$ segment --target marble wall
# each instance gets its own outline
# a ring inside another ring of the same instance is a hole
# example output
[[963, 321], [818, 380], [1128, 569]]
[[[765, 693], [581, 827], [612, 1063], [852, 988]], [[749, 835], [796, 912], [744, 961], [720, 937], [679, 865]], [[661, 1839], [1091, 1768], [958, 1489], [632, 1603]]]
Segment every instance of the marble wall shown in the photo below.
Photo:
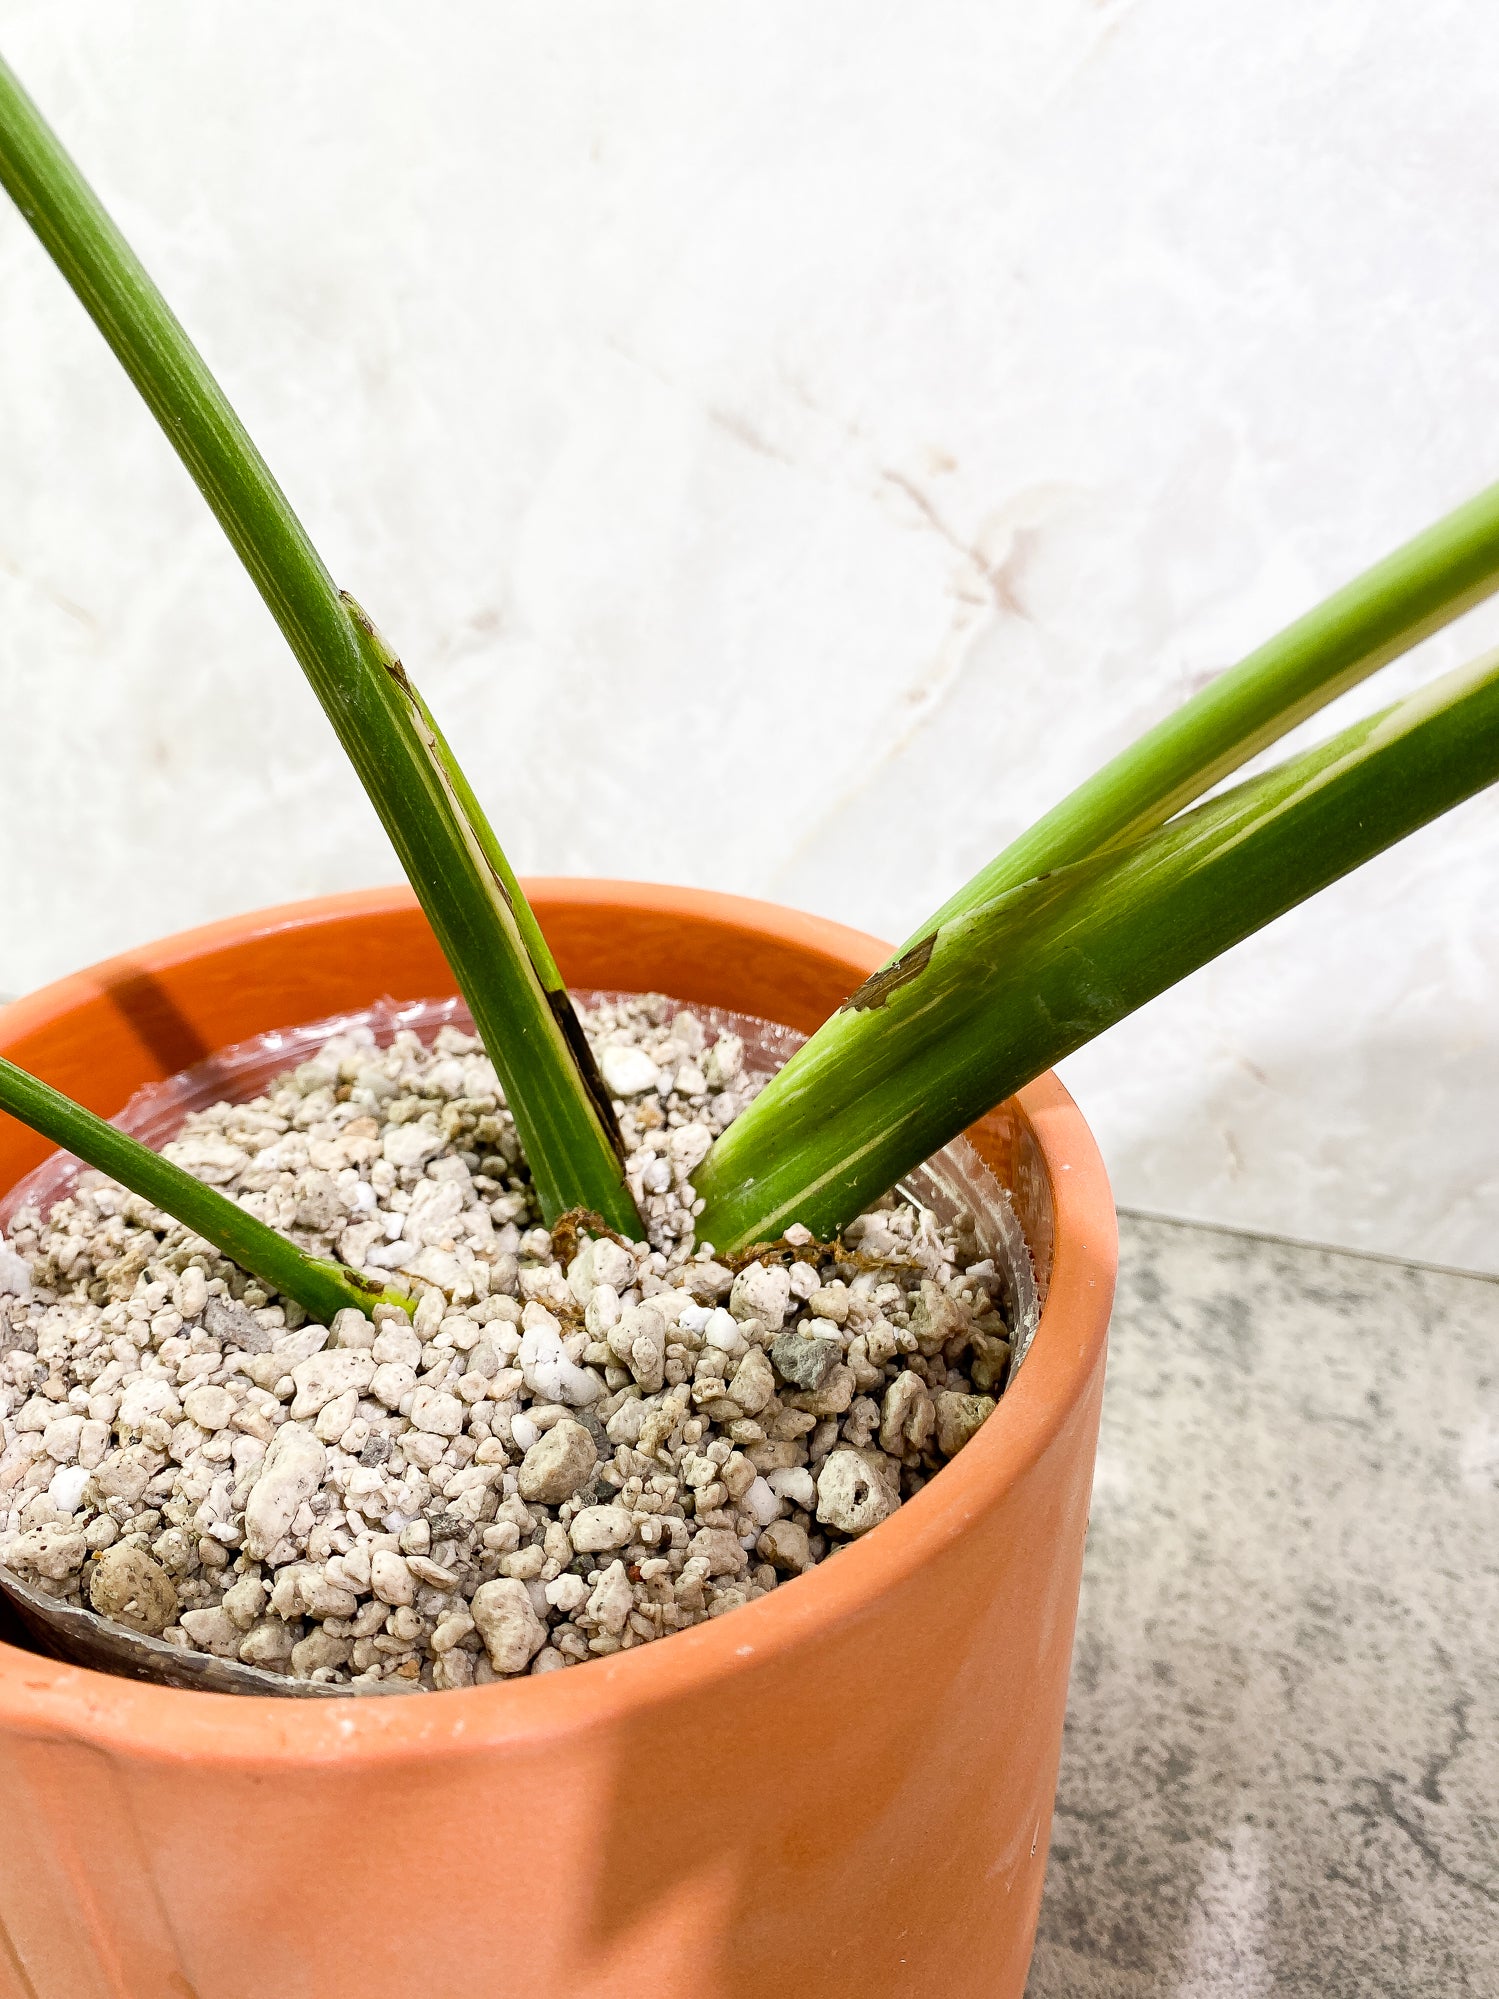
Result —
[[[0, 0], [0, 43], [71, 142], [227, 386], [337, 573], [402, 647], [521, 867], [693, 881], [786, 900], [894, 937], [1071, 783], [1324, 591], [1499, 472], [1495, 117], [1499, 22], [1478, 0], [1218, 0], [978, 0], [556, 4], [152, 6]], [[0, 678], [12, 751], [0, 802], [0, 990], [15, 992], [136, 940], [236, 909], [392, 876], [392, 855], [274, 630], [178, 465], [15, 213], [0, 210]], [[1499, 1178], [1499, 801], [1482, 798], [1238, 950], [1067, 1064], [1126, 1202], [1161, 1211], [1496, 1270]], [[1384, 677], [1397, 690], [1499, 637], [1499, 616], [1481, 611]]]

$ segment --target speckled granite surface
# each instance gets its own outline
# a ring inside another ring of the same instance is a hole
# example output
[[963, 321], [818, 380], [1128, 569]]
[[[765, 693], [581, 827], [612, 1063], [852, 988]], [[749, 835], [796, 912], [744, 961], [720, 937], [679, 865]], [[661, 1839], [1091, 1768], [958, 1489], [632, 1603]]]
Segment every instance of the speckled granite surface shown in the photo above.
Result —
[[1499, 1283], [1156, 1221], [1125, 1218], [1121, 1277], [1053, 1846], [1028, 1999], [1251, 1999], [1284, 1994], [1333, 1999], [1494, 1999], [1499, 1993]]

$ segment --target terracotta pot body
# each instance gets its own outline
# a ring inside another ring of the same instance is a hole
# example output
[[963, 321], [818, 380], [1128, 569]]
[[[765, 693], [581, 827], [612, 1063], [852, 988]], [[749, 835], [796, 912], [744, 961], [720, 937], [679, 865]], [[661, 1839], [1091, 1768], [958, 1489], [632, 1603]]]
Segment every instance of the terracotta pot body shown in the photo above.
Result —
[[[722, 1620], [571, 1672], [410, 1700], [285, 1701], [183, 1693], [73, 1669], [0, 1644], [0, 1999], [408, 1999], [412, 1993], [508, 1999], [763, 1999], [763, 1994], [1021, 1998], [1045, 1867], [1092, 1471], [1117, 1241], [1106, 1179], [1086, 1127], [1059, 1083], [1044, 1078], [970, 1134], [1016, 1191], [1048, 1296], [1034, 1348], [997, 1414], [955, 1463], [887, 1524], [819, 1570]], [[0, 1050], [109, 1115], [137, 1088], [233, 1040], [372, 1001], [450, 992], [451, 980], [414, 902], [394, 889], [293, 906], [183, 935], [55, 985], [0, 1015]], [[883, 956], [874, 939], [765, 905], [688, 891], [551, 880], [530, 885], [564, 973], [576, 986], [659, 990], [812, 1028]], [[0, 1187], [36, 1163], [44, 1143], [0, 1118]]]

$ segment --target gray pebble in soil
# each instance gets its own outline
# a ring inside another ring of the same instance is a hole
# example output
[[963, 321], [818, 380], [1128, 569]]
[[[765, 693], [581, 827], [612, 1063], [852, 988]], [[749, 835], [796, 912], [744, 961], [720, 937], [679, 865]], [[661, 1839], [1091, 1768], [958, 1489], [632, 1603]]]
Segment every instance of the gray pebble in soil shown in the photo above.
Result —
[[802, 1392], [814, 1392], [820, 1388], [841, 1356], [841, 1347], [837, 1341], [821, 1337], [807, 1337], [794, 1333], [783, 1333], [771, 1344], [770, 1353], [775, 1370], [787, 1384]]
[[246, 1307], [236, 1301], [214, 1298], [204, 1308], [203, 1319], [205, 1330], [225, 1348], [252, 1355], [270, 1351], [273, 1334], [258, 1321]]

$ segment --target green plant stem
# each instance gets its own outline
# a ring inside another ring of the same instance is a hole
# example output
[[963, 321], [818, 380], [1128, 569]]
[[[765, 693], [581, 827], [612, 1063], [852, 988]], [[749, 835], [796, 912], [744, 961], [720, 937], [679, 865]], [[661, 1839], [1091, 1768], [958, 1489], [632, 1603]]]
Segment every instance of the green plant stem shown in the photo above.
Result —
[[1151, 998], [1328, 884], [1499, 778], [1499, 655], [1497, 651], [1131, 843], [1025, 883], [941, 924], [923, 961], [872, 979], [796, 1055], [715, 1144], [693, 1179], [706, 1204], [697, 1232], [723, 1252], [777, 1237], [793, 1219], [825, 1237], [1005, 1096]]
[[390, 755], [370, 786], [377, 804], [390, 795], [389, 827], [420, 895], [423, 880], [430, 886], [423, 902], [505, 1090], [547, 1223], [579, 1205], [595, 1211], [633, 1240], [643, 1239], [645, 1229], [625, 1182], [622, 1153], [613, 1108], [565, 986], [519, 883], [423, 700], [362, 609], [345, 594], [365, 661], [381, 698], [399, 709], [399, 744], [412, 752], [404, 769]]
[[906, 951], [965, 909], [975, 908], [1032, 878], [1118, 844], [1163, 823], [1310, 715], [1490, 594], [1499, 584], [1499, 486], [1497, 482], [1404, 544], [1214, 680], [1086, 780], [962, 887], [901, 948]]
[[329, 1325], [337, 1312], [349, 1307], [368, 1313], [375, 1303], [392, 1303], [412, 1313], [414, 1300], [338, 1263], [312, 1257], [223, 1194], [11, 1062], [0, 1057], [0, 1108], [170, 1215], [252, 1275], [299, 1304], [320, 1324]]
[[382, 820], [467, 1002], [504, 1087], [547, 1219], [578, 1205], [593, 1208], [634, 1239], [644, 1232], [624, 1178], [611, 1107], [536, 921], [473, 796], [410, 682], [363, 613], [340, 593], [300, 522], [201, 357], [88, 185], [9, 69], [0, 61], [0, 184], [5, 187], [99, 328], [208, 501], [294, 652]]

